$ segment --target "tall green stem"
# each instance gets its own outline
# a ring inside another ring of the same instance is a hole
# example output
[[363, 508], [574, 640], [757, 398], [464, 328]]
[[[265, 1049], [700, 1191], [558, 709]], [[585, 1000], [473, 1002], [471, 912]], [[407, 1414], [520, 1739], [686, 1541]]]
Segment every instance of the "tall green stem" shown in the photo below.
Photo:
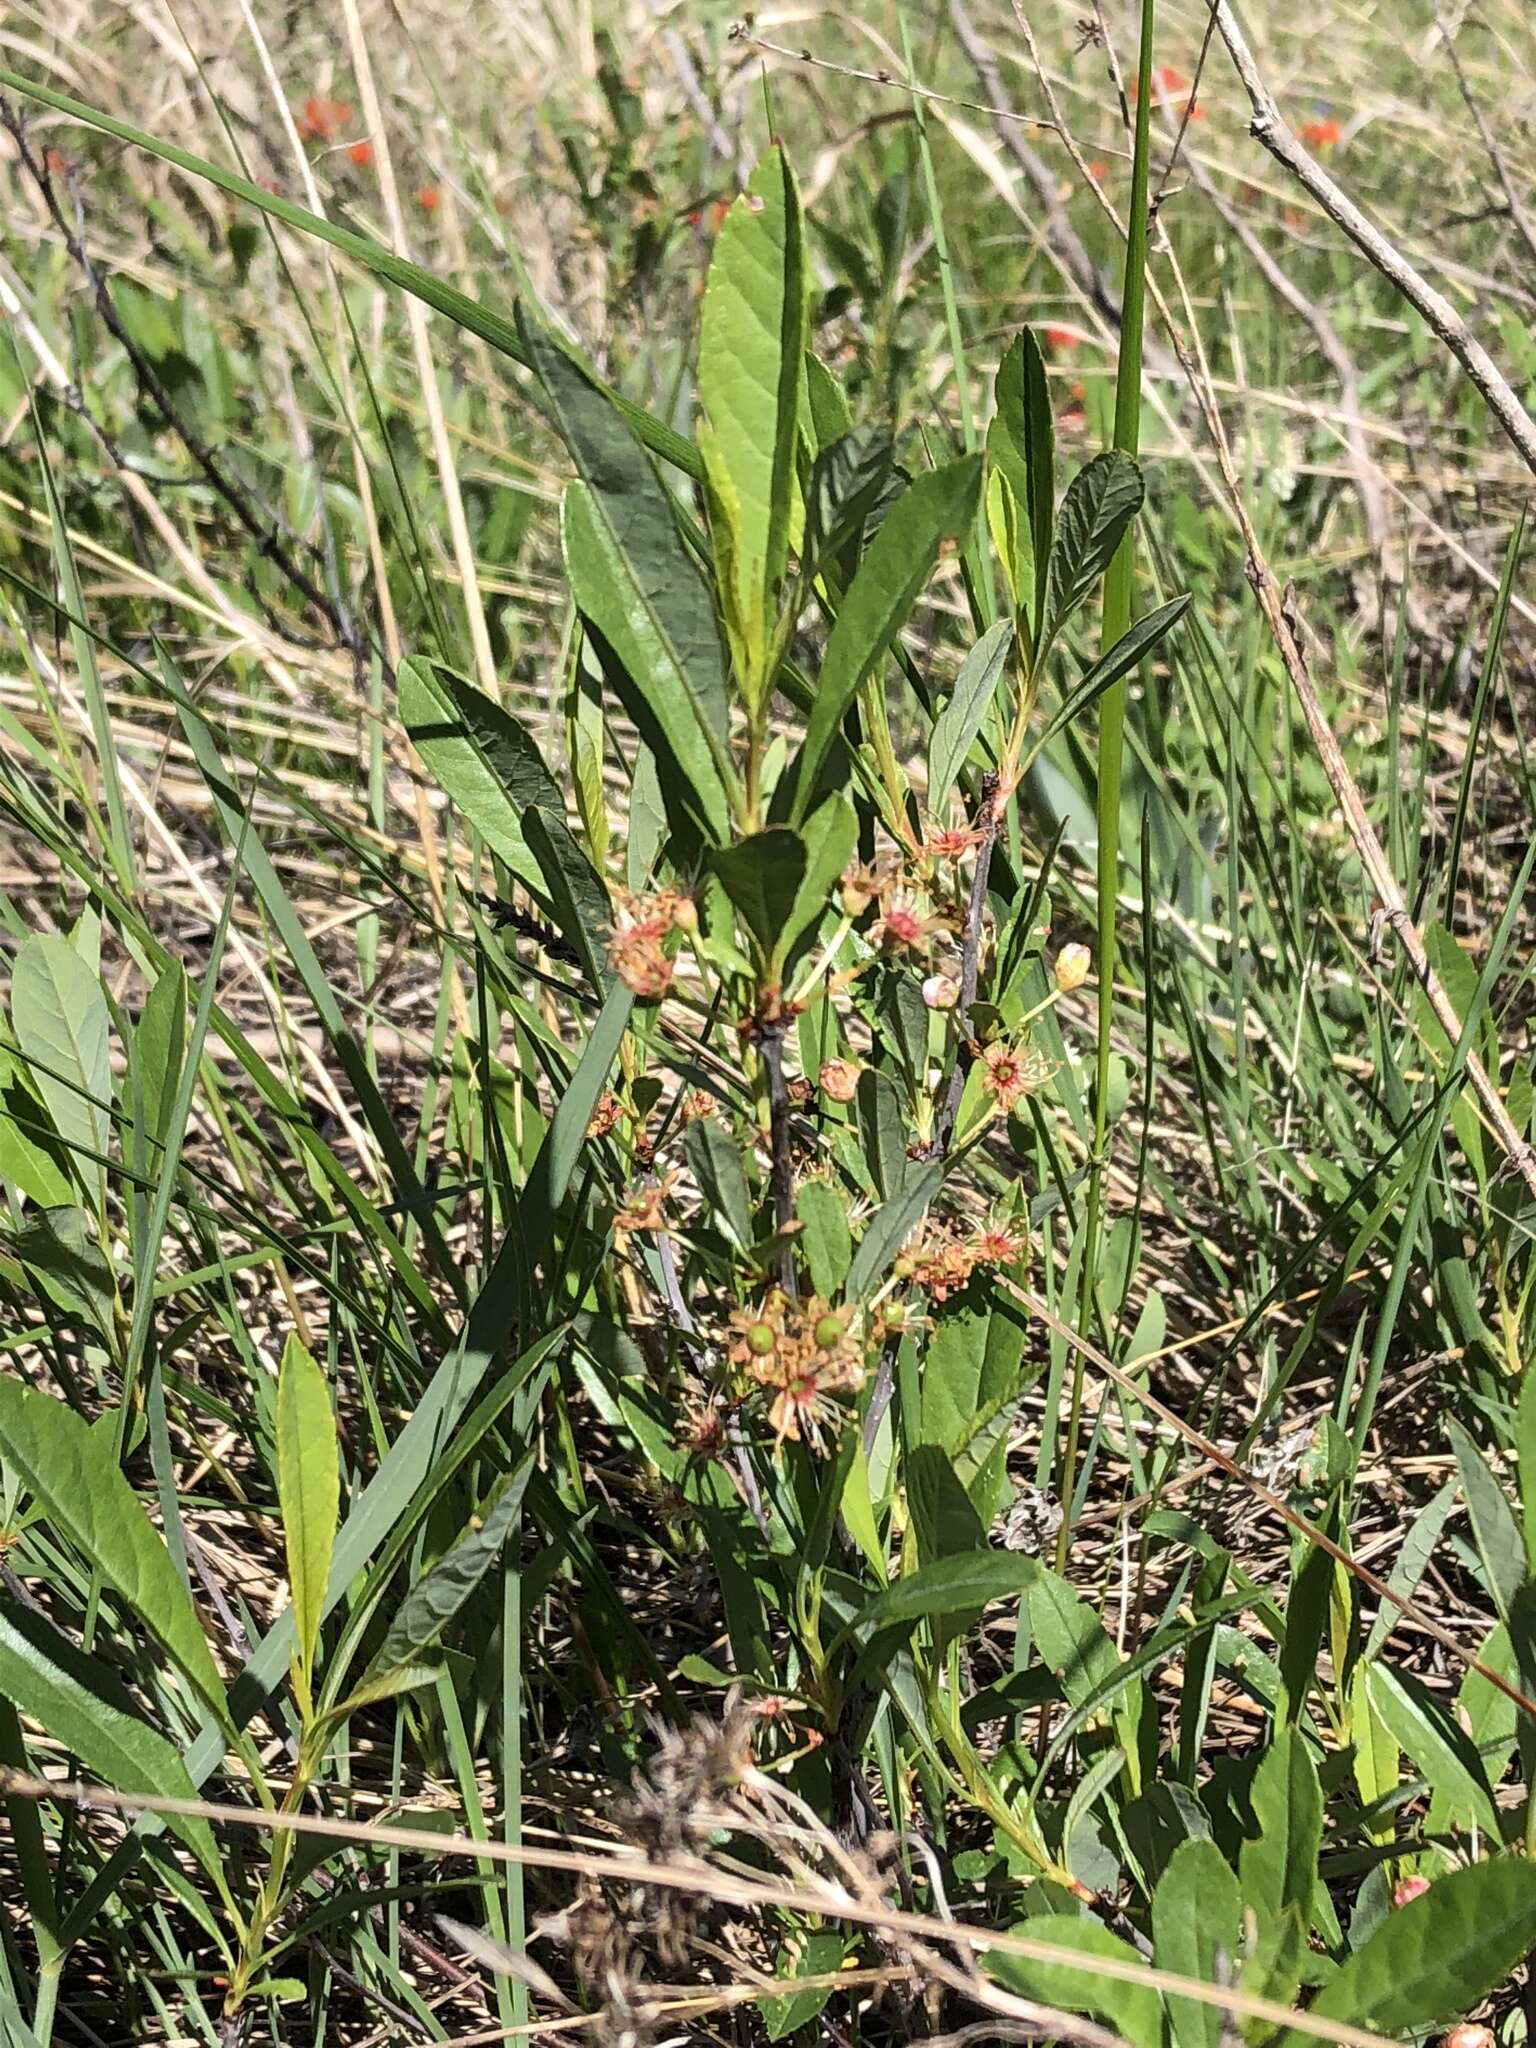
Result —
[[[1087, 1331], [1098, 1316], [1098, 1265], [1101, 1231], [1104, 1162], [1108, 1139], [1108, 1107], [1120, 850], [1119, 838], [1127, 677], [1113, 685], [1101, 699], [1097, 801], [1097, 894], [1098, 986], [1094, 1106], [1094, 1149], [1085, 1216], [1080, 1320]], [[1132, 179], [1123, 286], [1113, 447], [1133, 457], [1138, 453], [1148, 220], [1150, 109], [1155, 0], [1142, 0], [1138, 60]], [[1105, 574], [1101, 644], [1106, 650], [1123, 637], [1131, 622], [1134, 575], [1134, 529], [1129, 527]], [[1074, 1361], [1068, 1428], [1061, 1468], [1062, 1519], [1057, 1548], [1057, 1568], [1064, 1566], [1070, 1549], [1071, 1501], [1075, 1490], [1084, 1383], [1084, 1362], [1080, 1353]]]

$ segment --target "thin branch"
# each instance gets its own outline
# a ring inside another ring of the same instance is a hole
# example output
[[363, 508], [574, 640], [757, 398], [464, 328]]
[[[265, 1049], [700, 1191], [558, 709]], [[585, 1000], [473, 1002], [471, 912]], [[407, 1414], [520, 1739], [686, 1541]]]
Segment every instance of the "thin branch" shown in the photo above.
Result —
[[1536, 474], [1536, 425], [1502, 372], [1449, 301], [1422, 276], [1309, 154], [1284, 121], [1227, 0], [1214, 0], [1214, 19], [1252, 107], [1251, 133], [1298, 181], [1376, 269], [1412, 304], [1466, 372], [1528, 467]]

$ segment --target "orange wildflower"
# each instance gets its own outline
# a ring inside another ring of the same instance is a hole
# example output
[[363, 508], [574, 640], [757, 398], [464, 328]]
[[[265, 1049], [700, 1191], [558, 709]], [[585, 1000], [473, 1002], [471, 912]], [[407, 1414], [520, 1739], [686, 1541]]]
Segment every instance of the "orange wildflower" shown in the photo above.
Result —
[[374, 152], [372, 143], [365, 139], [354, 142], [350, 145], [347, 152], [350, 161], [359, 168], [366, 168], [372, 164]]
[[297, 116], [298, 131], [307, 140], [325, 142], [333, 141], [352, 118], [353, 108], [349, 103], [317, 96], [310, 96]]
[[1341, 142], [1344, 128], [1338, 119], [1330, 116], [1310, 121], [1304, 124], [1300, 132], [1303, 141], [1310, 147], [1321, 149], [1332, 148]]
[[435, 185], [427, 185], [418, 189], [415, 196], [418, 207], [423, 211], [430, 214], [436, 211], [440, 203], [440, 189]]

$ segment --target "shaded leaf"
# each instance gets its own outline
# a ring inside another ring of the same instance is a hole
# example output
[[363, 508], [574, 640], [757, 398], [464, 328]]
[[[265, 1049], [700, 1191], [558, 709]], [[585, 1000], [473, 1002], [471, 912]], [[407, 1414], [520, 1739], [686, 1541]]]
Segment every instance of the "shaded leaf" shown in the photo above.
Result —
[[458, 1541], [408, 1592], [364, 1678], [363, 1688], [376, 1684], [385, 1676], [422, 1663], [501, 1553], [515, 1523], [531, 1471], [531, 1456], [503, 1485], [482, 1516], [472, 1522]]
[[988, 432], [988, 456], [1006, 486], [1013, 505], [1009, 546], [1015, 602], [1038, 642], [1045, 588], [1041, 567], [1050, 558], [1054, 518], [1054, 421], [1043, 358], [1032, 331], [1024, 329], [1015, 337], [1000, 361], [995, 384], [995, 415]]
[[806, 847], [799, 833], [783, 826], [774, 826], [712, 854], [711, 864], [727, 894], [752, 935], [765, 963], [778, 959], [782, 942], [806, 872]]
[[26, 1269], [38, 1291], [66, 1315], [80, 1316], [103, 1336], [112, 1336], [116, 1286], [111, 1266], [101, 1246], [94, 1219], [80, 1207], [67, 1206], [32, 1212], [9, 1240], [11, 1250]]

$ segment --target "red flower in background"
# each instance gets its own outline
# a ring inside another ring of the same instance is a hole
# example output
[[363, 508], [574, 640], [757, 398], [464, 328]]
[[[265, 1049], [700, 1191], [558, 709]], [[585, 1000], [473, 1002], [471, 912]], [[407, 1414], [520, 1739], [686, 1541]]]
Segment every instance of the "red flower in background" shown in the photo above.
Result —
[[429, 214], [436, 211], [440, 203], [440, 189], [435, 185], [428, 185], [419, 188], [415, 195], [416, 203], [421, 210]]
[[[1173, 65], [1156, 67], [1152, 75], [1153, 96], [1156, 103], [1170, 106], [1181, 118], [1187, 112], [1191, 122], [1204, 119], [1203, 110], [1190, 97], [1191, 81]], [[1139, 79], [1134, 77], [1130, 80], [1129, 97], [1134, 104], [1139, 95]]]
[[1046, 340], [1052, 349], [1065, 352], [1075, 349], [1079, 342], [1079, 337], [1074, 330], [1060, 326], [1048, 326], [1044, 331]]
[[353, 110], [350, 104], [329, 98], [313, 96], [306, 100], [296, 119], [300, 133], [307, 140], [325, 142], [333, 141], [352, 118]]
[[1342, 124], [1337, 118], [1331, 116], [1307, 122], [1300, 130], [1302, 139], [1309, 147], [1321, 149], [1332, 148], [1341, 142], [1343, 134]]
[[372, 165], [374, 153], [372, 143], [367, 140], [361, 140], [350, 144], [347, 154], [352, 163], [362, 169]]

